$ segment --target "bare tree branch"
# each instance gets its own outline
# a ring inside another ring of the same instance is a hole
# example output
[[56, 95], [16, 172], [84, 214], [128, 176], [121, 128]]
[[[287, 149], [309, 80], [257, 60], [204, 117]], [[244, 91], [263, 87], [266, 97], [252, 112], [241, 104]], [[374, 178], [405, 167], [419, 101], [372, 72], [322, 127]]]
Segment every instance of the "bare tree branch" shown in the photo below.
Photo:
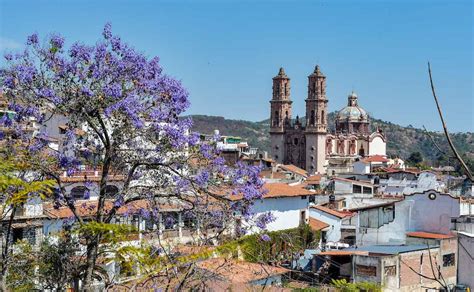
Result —
[[435, 91], [431, 70], [430, 64], [428, 61], [428, 69], [430, 81], [432, 92], [438, 111], [442, 124], [444, 131], [446, 137], [450, 147], [454, 154], [456, 159], [458, 160], [464, 169], [466, 174], [471, 181], [474, 181], [474, 178], [470, 170], [462, 158], [459, 154], [450, 137], [449, 134], [446, 124], [444, 120], [441, 108]]

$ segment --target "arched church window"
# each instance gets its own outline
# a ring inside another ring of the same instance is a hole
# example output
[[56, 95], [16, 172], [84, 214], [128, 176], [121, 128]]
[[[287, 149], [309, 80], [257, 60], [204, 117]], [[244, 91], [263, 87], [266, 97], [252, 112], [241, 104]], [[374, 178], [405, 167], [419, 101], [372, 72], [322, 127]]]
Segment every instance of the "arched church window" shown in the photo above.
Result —
[[325, 112], [323, 109], [321, 112], [321, 123], [324, 124], [325, 122]]
[[107, 185], [105, 190], [105, 194], [107, 196], [105, 197], [112, 198], [117, 194], [118, 194], [119, 190], [117, 186], [111, 185]]
[[310, 123], [310, 125], [314, 125], [315, 123], [315, 112], [313, 109], [311, 112]]
[[294, 145], [298, 145], [298, 138], [294, 138]]
[[285, 83], [285, 96], [289, 95], [288, 94], [288, 83]]
[[73, 199], [77, 200], [81, 200], [85, 198], [86, 192], [90, 191], [84, 186], [76, 186], [78, 187], [74, 187], [71, 191], [71, 194], [70, 194]]
[[276, 126], [279, 126], [279, 111], [275, 111], [274, 124], [272, 125]]

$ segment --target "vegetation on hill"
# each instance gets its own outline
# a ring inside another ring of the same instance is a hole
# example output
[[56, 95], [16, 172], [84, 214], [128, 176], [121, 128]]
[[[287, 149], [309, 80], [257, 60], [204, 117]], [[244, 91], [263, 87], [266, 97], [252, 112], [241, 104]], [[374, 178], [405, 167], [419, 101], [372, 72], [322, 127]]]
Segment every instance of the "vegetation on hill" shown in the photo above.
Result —
[[[446, 153], [451, 154], [443, 132], [428, 132], [428, 134], [422, 129], [415, 128], [411, 126], [404, 127], [387, 121], [372, 118], [371, 122], [372, 130], [379, 128], [384, 132], [387, 138], [387, 155], [394, 157], [399, 157], [406, 160], [414, 153], [419, 152], [422, 158], [425, 163], [432, 166], [447, 165], [457, 165], [453, 158], [449, 159], [447, 157], [453, 155], [444, 155], [438, 150], [433, 141]], [[270, 151], [269, 126], [269, 120], [255, 122], [240, 120], [232, 120], [221, 117], [200, 115], [192, 115], [194, 123], [193, 130], [205, 134], [211, 134], [216, 128], [223, 135], [239, 136], [253, 147], [256, 147], [264, 151]], [[459, 152], [462, 153], [471, 169], [474, 167], [474, 133], [470, 132], [464, 133], [452, 133], [451, 136]], [[330, 113], [328, 119], [330, 121], [329, 128], [334, 129], [333, 121], [336, 113]], [[304, 117], [299, 120], [304, 122]]]

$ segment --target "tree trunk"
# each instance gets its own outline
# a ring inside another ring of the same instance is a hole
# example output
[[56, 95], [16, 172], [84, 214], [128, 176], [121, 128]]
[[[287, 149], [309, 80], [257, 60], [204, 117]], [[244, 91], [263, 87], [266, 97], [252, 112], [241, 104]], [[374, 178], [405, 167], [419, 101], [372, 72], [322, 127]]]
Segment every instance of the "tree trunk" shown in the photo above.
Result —
[[82, 290], [90, 292], [93, 291], [93, 273], [94, 271], [97, 258], [98, 248], [99, 241], [100, 241], [98, 236], [94, 237], [91, 241], [87, 246], [86, 270], [86, 272], [83, 283], [83, 288]]
[[13, 207], [10, 216], [7, 227], [7, 233], [6, 231], [4, 246], [2, 246], [2, 259], [0, 275], [0, 291], [5, 292], [3, 291], [7, 291], [6, 277], [10, 250], [9, 251], [10, 243], [10, 236], [13, 222], [16, 210], [16, 207]]

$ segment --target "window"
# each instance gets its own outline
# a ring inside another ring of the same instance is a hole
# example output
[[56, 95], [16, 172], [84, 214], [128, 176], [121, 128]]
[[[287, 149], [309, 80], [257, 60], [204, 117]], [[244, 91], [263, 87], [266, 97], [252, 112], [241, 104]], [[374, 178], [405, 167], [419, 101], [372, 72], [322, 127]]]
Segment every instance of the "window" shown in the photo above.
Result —
[[376, 276], [376, 268], [375, 266], [357, 265], [356, 266], [356, 273], [357, 275], [368, 276]]
[[306, 200], [307, 198], [307, 196], [305, 195], [300, 197], [302, 198], [300, 199]]
[[372, 192], [372, 188], [368, 187], [363, 187], [363, 193], [366, 194], [371, 194]]
[[359, 185], [353, 185], [353, 193], [357, 193], [358, 194], [362, 193], [362, 187]]
[[73, 199], [77, 200], [81, 200], [85, 198], [85, 193], [89, 191], [88, 188], [87, 188], [83, 186], [77, 186], [79, 187], [75, 187], [72, 189], [70, 194]]
[[450, 254], [443, 255], [443, 267], [455, 266], [455, 255], [454, 253], [450, 253]]
[[116, 186], [112, 185], [107, 185], [105, 191], [105, 196], [109, 198], [113, 198], [119, 191], [119, 190]]
[[396, 266], [394, 265], [390, 266], [385, 266], [384, 269], [384, 275], [387, 276], [396, 276]]
[[298, 138], [294, 138], [294, 145], [298, 145]]
[[305, 224], [306, 222], [306, 211], [302, 210], [300, 213], [300, 224]]

